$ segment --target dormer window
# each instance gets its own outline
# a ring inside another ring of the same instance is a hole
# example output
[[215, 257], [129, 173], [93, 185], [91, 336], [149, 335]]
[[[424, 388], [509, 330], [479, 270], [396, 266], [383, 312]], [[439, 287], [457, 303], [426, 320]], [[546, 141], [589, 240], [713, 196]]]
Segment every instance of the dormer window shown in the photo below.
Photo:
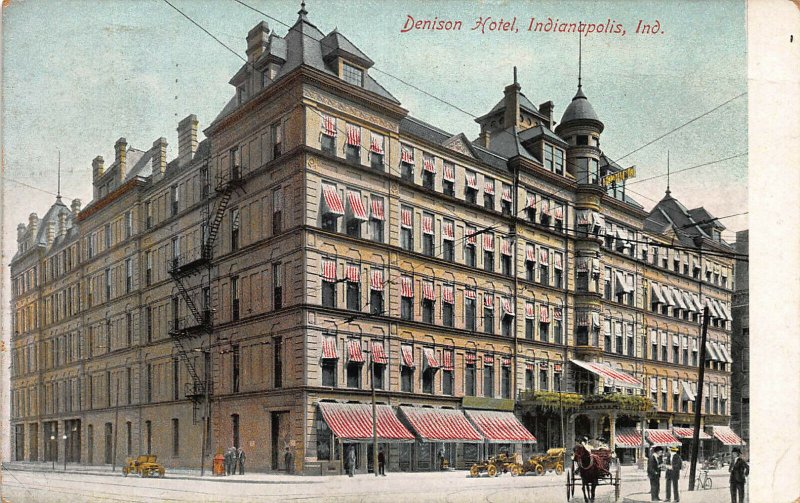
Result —
[[342, 79], [347, 82], [354, 85], [361, 87], [363, 86], [363, 70], [357, 67], [347, 63], [343, 61], [342, 66]]
[[245, 90], [244, 85], [240, 85], [237, 89], [237, 102], [238, 104], [242, 104], [245, 98]]

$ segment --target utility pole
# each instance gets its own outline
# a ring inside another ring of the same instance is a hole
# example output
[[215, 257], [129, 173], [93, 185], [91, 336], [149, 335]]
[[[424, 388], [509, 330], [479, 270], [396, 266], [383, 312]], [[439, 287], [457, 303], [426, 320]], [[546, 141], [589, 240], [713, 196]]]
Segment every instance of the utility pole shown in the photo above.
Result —
[[703, 402], [703, 395], [704, 375], [706, 355], [706, 340], [709, 317], [709, 307], [706, 305], [703, 312], [703, 321], [700, 346], [699, 371], [699, 378], [697, 390], [697, 394], [695, 398], [695, 410], [694, 427], [692, 443], [691, 465], [689, 479], [689, 491], [694, 491], [694, 487], [699, 446], [699, 434], [701, 415], [701, 409]]
[[119, 376], [117, 376], [116, 383], [116, 403], [115, 407], [114, 432], [113, 457], [112, 472], [116, 471], [117, 448], [118, 430], [118, 424], [119, 402]]
[[372, 409], [372, 422], [373, 444], [373, 471], [375, 476], [378, 477], [378, 453], [377, 430], [376, 398], [375, 379], [375, 370], [374, 353], [370, 352], [371, 366], [371, 387]]

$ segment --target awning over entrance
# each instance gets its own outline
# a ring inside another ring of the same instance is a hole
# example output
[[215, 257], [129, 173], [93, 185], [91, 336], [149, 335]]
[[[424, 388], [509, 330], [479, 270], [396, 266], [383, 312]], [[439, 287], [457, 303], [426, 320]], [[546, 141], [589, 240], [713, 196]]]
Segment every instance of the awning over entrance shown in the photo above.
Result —
[[730, 446], [740, 446], [745, 445], [744, 441], [729, 427], [725, 426], [713, 426], [713, 433], [714, 437], [721, 441], [723, 445]]
[[569, 360], [573, 363], [607, 380], [605, 386], [619, 386], [639, 389], [643, 388], [643, 384], [636, 378], [622, 371], [611, 368], [609, 365], [601, 363], [587, 362], [580, 360]]
[[[324, 419], [334, 434], [340, 439], [352, 442], [367, 442], [372, 441], [372, 405], [356, 403], [336, 403], [320, 402], [319, 407]], [[395, 415], [391, 407], [387, 405], [377, 405], [377, 420], [376, 425], [378, 441], [383, 442], [399, 442], [414, 441], [414, 436], [402, 424]]]
[[680, 446], [681, 442], [676, 438], [672, 434], [669, 430], [653, 429], [648, 429], [646, 432], [646, 438], [652, 445], [667, 446]]
[[461, 410], [449, 409], [439, 409], [424, 407], [416, 407], [402, 406], [398, 408], [408, 421], [413, 429], [422, 440], [430, 442], [482, 442], [483, 438], [465, 416]]
[[642, 446], [642, 441], [641, 432], [635, 428], [617, 428], [616, 433], [615, 444], [616, 448], [638, 448]]
[[486, 441], [492, 443], [537, 443], [536, 439], [519, 421], [512, 412], [493, 411], [481, 410], [465, 410], [466, 415], [476, 427], [479, 432], [484, 436]]
[[[673, 427], [672, 431], [674, 436], [679, 439], [693, 439], [693, 434], [694, 428], [682, 427]], [[700, 430], [699, 436], [699, 440], [707, 440], [712, 437], [702, 430]]]

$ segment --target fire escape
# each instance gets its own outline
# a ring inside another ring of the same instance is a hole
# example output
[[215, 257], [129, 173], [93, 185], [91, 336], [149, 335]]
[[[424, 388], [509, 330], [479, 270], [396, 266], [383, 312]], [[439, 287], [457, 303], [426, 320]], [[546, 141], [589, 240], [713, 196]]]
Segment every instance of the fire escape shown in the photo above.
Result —
[[[197, 423], [199, 405], [213, 394], [214, 373], [209, 371], [212, 361], [210, 350], [212, 345], [211, 336], [214, 330], [211, 302], [211, 274], [214, 244], [219, 232], [222, 221], [229, 203], [234, 193], [238, 191], [244, 191], [241, 169], [238, 165], [233, 165], [227, 173], [218, 174], [216, 178], [215, 190], [213, 194], [208, 190], [208, 184], [204, 185], [203, 196], [207, 203], [202, 206], [202, 233], [201, 246], [182, 256], [173, 257], [169, 272], [190, 314], [183, 318], [175, 317], [169, 333], [172, 339], [177, 353], [186, 366], [191, 381], [185, 384], [185, 396], [191, 400], [193, 405], [193, 422]], [[204, 368], [204, 377], [199, 374], [194, 358], [189, 354], [194, 351], [200, 351], [205, 355]], [[205, 349], [189, 349], [195, 338], [209, 335], [209, 346]], [[198, 306], [192, 293], [199, 289], [202, 299], [201, 310]], [[203, 272], [207, 273], [203, 279]], [[195, 278], [199, 276], [199, 283]]]

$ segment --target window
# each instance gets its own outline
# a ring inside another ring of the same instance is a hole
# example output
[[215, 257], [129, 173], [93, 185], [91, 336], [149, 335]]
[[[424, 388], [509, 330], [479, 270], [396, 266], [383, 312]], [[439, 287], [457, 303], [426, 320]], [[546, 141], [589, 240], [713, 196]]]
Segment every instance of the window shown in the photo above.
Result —
[[454, 393], [453, 385], [454, 379], [453, 365], [454, 358], [453, 351], [445, 349], [442, 353], [443, 362], [442, 363], [442, 393], [445, 395], [453, 395]]
[[465, 199], [467, 203], [473, 204], [477, 204], [478, 185], [477, 180], [477, 175], [474, 171], [465, 170]]
[[149, 305], [145, 310], [146, 328], [146, 340], [148, 343], [152, 341], [153, 325], [152, 309]]
[[232, 384], [232, 392], [237, 394], [240, 390], [240, 347], [237, 343], [232, 346], [232, 364], [231, 362], [232, 378], [231, 380]]
[[502, 183], [501, 204], [501, 211], [503, 215], [510, 216], [512, 212], [513, 195], [512, 194], [512, 187], [508, 185]]
[[347, 272], [346, 295], [347, 309], [357, 311], [361, 309], [360, 304], [360, 266], [357, 264], [347, 264]]
[[531, 363], [526, 364], [525, 377], [525, 390], [534, 390], [534, 370]]
[[401, 161], [400, 165], [401, 171], [401, 179], [411, 183], [414, 183], [414, 161], [413, 148], [407, 145], [401, 144]]
[[539, 253], [540, 257], [539, 264], [539, 280], [540, 284], [546, 285], [550, 285], [549, 278], [549, 252], [546, 248], [541, 248]]
[[442, 188], [444, 194], [451, 197], [455, 197], [455, 165], [446, 161], [443, 161], [443, 175]]
[[131, 313], [126, 313], [126, 344], [129, 348], [132, 344], [133, 332], [133, 321]]
[[422, 174], [423, 182], [423, 187], [430, 190], [435, 190], [435, 159], [431, 156], [424, 154], [423, 157], [423, 170]]
[[483, 234], [484, 254], [484, 270], [488, 272], [494, 272], [494, 235], [490, 233]]
[[337, 305], [337, 294], [336, 290], [337, 282], [336, 264], [334, 260], [323, 259], [322, 264], [322, 304], [324, 307], [335, 308]]
[[200, 169], [199, 175], [201, 187], [201, 199], [207, 199], [209, 196], [209, 174], [207, 165], [203, 165]]
[[558, 368], [554, 369], [553, 379], [553, 390], [556, 391], [562, 391], [562, 389], [561, 372], [559, 371], [560, 365], [561, 364], [558, 364], [554, 365]]
[[132, 211], [129, 210], [124, 213], [124, 234], [126, 240], [131, 237], [133, 233], [133, 218]]
[[455, 260], [454, 251], [455, 246], [454, 241], [454, 220], [443, 219], [442, 224], [442, 258], [447, 261], [452, 262]]
[[633, 325], [628, 324], [630, 325], [626, 325], [627, 345], [627, 356], [635, 356], [635, 352], [634, 331]]
[[231, 279], [231, 301], [232, 315], [231, 317], [232, 321], [237, 321], [240, 317], [240, 299], [239, 284], [239, 280], [238, 276], [232, 276]]
[[413, 391], [413, 372], [414, 368], [413, 349], [410, 345], [401, 345], [401, 352], [402, 361], [401, 370], [401, 390], [405, 392], [409, 392]]
[[384, 137], [376, 133], [372, 132], [370, 134], [370, 164], [372, 168], [380, 171], [384, 171]]
[[487, 334], [494, 334], [494, 322], [493, 295], [485, 292], [484, 297], [484, 314], [483, 318], [484, 332]]
[[466, 396], [476, 396], [476, 366], [475, 361], [476, 357], [474, 353], [467, 353], [465, 356], [465, 387], [464, 392]]
[[177, 236], [172, 238], [171, 242], [172, 258], [172, 269], [177, 269], [180, 265], [179, 261], [180, 253], [180, 240], [179, 236]]
[[501, 368], [501, 397], [507, 399], [511, 398], [511, 375], [510, 360], [507, 358], [503, 358], [503, 364]]
[[[145, 435], [146, 439], [145, 444], [146, 448], [146, 452], [148, 455], [151, 454], [152, 438], [152, 422], [148, 420], [145, 423]], [[92, 427], [90, 424], [89, 428], [91, 431]], [[91, 449], [88, 451], [91, 453]], [[91, 434], [90, 437], [91, 439]]]
[[372, 240], [380, 243], [384, 242], [384, 223], [385, 219], [384, 208], [384, 198], [377, 196], [372, 196], [371, 201], [371, 216], [370, 220], [371, 236]]
[[171, 216], [175, 216], [178, 212], [179, 208], [179, 194], [177, 184], [170, 187]]
[[539, 337], [540, 341], [545, 342], [549, 342], [549, 331], [550, 319], [549, 310], [548, 306], [541, 305], [539, 311]]
[[[336, 387], [336, 374], [337, 364], [338, 360], [334, 358], [324, 358], [322, 361], [322, 385], [325, 386]], [[331, 344], [335, 344], [335, 342], [331, 342]]]
[[612, 292], [612, 272], [611, 268], [607, 267], [605, 269], [604, 292], [604, 299], [608, 300], [612, 300], [613, 297]]
[[494, 374], [493, 357], [489, 355], [484, 355], [484, 372], [483, 393], [485, 397], [494, 397]]
[[506, 299], [502, 299], [503, 305], [503, 315], [501, 321], [501, 332], [502, 336], [507, 337], [512, 337], [513, 326], [514, 322], [514, 317], [513, 312], [509, 311], [510, 307], [510, 300]]
[[548, 390], [548, 372], [546, 366], [543, 369], [541, 364], [540, 366], [539, 375], [539, 389], [543, 391]]
[[357, 238], [361, 238], [361, 224], [367, 220], [367, 213], [360, 192], [352, 190], [347, 190], [347, 207], [346, 230], [347, 235]]
[[275, 337], [273, 340], [273, 346], [274, 350], [273, 357], [273, 371], [274, 387], [278, 388], [282, 387], [282, 337]]
[[535, 336], [534, 327], [534, 321], [535, 312], [533, 303], [526, 303], [525, 310], [525, 338], [528, 340], [534, 340]]
[[475, 290], [467, 289], [464, 293], [464, 303], [465, 307], [464, 311], [465, 315], [465, 329], [475, 332], [476, 328], [476, 295]]
[[414, 247], [413, 238], [413, 212], [412, 208], [405, 206], [401, 206], [401, 228], [400, 245], [404, 250], [413, 251]]
[[434, 303], [435, 295], [433, 282], [425, 281], [424, 280], [423, 285], [422, 317], [422, 322], [431, 324], [434, 323]]
[[283, 228], [282, 223], [283, 197], [283, 192], [281, 187], [278, 187], [272, 190], [273, 198], [272, 233], [276, 235], [281, 233]]
[[406, 320], [413, 320], [414, 317], [413, 312], [413, 285], [412, 278], [407, 276], [401, 276], [401, 319]]
[[435, 248], [434, 244], [435, 240], [434, 223], [434, 218], [432, 214], [424, 212], [422, 216], [422, 226], [423, 254], [427, 256], [434, 256], [435, 252]]
[[241, 170], [242, 166], [241, 157], [241, 149], [237, 146], [235, 146], [229, 150], [229, 174], [230, 180], [239, 180], [241, 177]]
[[[346, 370], [347, 388], [361, 388], [361, 372], [362, 366], [360, 362], [350, 360], [347, 365]], [[355, 343], [360, 344], [360, 341]]]
[[[148, 363], [146, 369], [146, 388], [145, 401], [148, 403], [152, 402], [152, 390], [153, 386], [152, 377], [153, 376], [152, 371], [152, 364]], [[91, 389], [90, 391], [90, 404], [91, 402]], [[149, 450], [149, 444], [148, 446], [148, 452]], [[90, 382], [91, 384], [91, 377]]]
[[476, 240], [475, 233], [477, 232], [476, 228], [467, 226], [466, 230], [465, 245], [464, 249], [465, 261], [466, 265], [470, 267], [476, 267]]
[[[112, 241], [111, 224], [105, 224], [104, 229], [104, 249], [107, 250], [112, 247]], [[58, 274], [57, 273], [57, 268], [53, 266], [54, 275]]]
[[495, 210], [495, 181], [489, 177], [485, 177], [484, 180], [485, 181], [484, 188], [484, 209]]
[[563, 343], [563, 307], [554, 307], [553, 324], [553, 329], [554, 343], [559, 344]]
[[422, 374], [422, 392], [427, 394], [433, 393], [435, 375], [436, 369], [432, 367], [427, 367]]
[[237, 87], [236, 92], [237, 100], [237, 104], [241, 105], [244, 102], [245, 98], [245, 90], [244, 85], [241, 85]]
[[510, 239], [504, 238], [502, 242], [501, 253], [501, 273], [505, 275], [512, 275], [512, 243]]
[[231, 226], [230, 243], [231, 251], [237, 251], [239, 247], [239, 240], [240, 218], [240, 212], [238, 208], [234, 208], [230, 210], [230, 218]]
[[282, 126], [280, 122], [276, 122], [270, 126], [271, 132], [272, 156], [274, 160], [276, 158], [283, 154], [282, 144], [283, 130]]
[[323, 114], [322, 117], [322, 121], [321, 125], [322, 129], [320, 137], [321, 147], [322, 151], [332, 155], [336, 155], [336, 135], [337, 131], [336, 122], [336, 118]]
[[376, 389], [384, 389], [384, 377], [385, 369], [386, 365], [377, 363], [373, 363], [372, 368], [372, 374], [373, 384]]
[[562, 288], [563, 282], [563, 254], [556, 252], [553, 253], [554, 267], [554, 282], [553, 286], [557, 288]]
[[371, 269], [370, 284], [370, 313], [376, 315], [383, 314], [384, 309], [383, 305], [384, 299], [383, 291], [384, 287], [384, 278], [382, 269]]
[[360, 69], [343, 61], [342, 66], [342, 79], [346, 82], [360, 87], [363, 86], [363, 71]]
[[273, 295], [274, 309], [277, 310], [282, 308], [282, 280], [281, 263], [273, 264]]
[[173, 357], [172, 364], [172, 373], [173, 383], [172, 381], [173, 400], [179, 400], [179, 395], [180, 388], [179, 384], [180, 378], [180, 371], [179, 373], [180, 365], [180, 361], [177, 356]]
[[126, 281], [125, 285], [126, 293], [130, 293], [132, 291], [133, 269], [133, 265], [131, 259], [126, 259], [125, 261]]
[[360, 159], [361, 145], [361, 129], [359, 125], [347, 124], [346, 127], [347, 135], [345, 153], [348, 161], [360, 164], [361, 158]]
[[454, 327], [454, 287], [451, 285], [444, 285], [442, 288], [442, 322], [443, 326]]
[[150, 251], [146, 251], [145, 254], [146, 271], [145, 276], [145, 282], [146, 286], [150, 286], [152, 282], [152, 256]]
[[615, 345], [616, 353], [622, 355], [624, 350], [623, 345], [623, 340], [622, 329], [623, 331], [622, 323], [615, 323]]

